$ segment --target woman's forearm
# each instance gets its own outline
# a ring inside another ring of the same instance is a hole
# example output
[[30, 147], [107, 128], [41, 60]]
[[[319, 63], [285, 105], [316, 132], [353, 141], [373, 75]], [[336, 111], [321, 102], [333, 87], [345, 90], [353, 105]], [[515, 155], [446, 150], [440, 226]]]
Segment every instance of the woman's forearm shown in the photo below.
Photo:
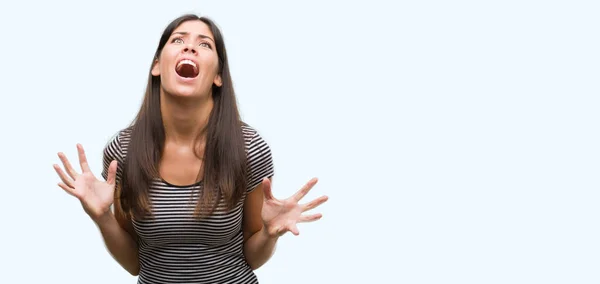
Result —
[[129, 233], [120, 226], [117, 220], [112, 212], [108, 212], [107, 214], [95, 222], [101, 233], [105, 244], [109, 252], [116, 261], [126, 270], [133, 275], [138, 275], [139, 271], [138, 248], [136, 242]]
[[268, 235], [266, 229], [264, 228], [255, 233], [245, 242], [244, 247], [244, 253], [247, 261], [250, 266], [253, 270], [257, 269], [266, 263], [271, 257], [273, 255], [278, 237], [273, 237]]

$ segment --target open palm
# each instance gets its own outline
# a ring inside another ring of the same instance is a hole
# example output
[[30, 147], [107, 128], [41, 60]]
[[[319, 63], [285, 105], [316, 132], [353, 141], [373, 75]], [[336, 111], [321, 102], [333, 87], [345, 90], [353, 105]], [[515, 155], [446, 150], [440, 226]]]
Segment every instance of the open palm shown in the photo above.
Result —
[[78, 155], [82, 173], [80, 174], [75, 171], [66, 157], [63, 153], [57, 153], [64, 167], [67, 175], [58, 164], [54, 164], [54, 168], [62, 181], [58, 185], [69, 194], [77, 198], [81, 203], [86, 213], [94, 220], [96, 220], [108, 212], [114, 200], [114, 192], [115, 188], [117, 161], [112, 161], [108, 169], [107, 181], [98, 180], [91, 171], [88, 164], [83, 147], [79, 144], [77, 144]]
[[317, 183], [317, 179], [313, 178], [296, 193], [292, 196], [286, 199], [280, 200], [275, 198], [272, 194], [270, 180], [265, 178], [263, 181], [264, 199], [262, 210], [262, 219], [267, 231], [270, 236], [280, 236], [284, 234], [288, 231], [295, 235], [300, 234], [296, 223], [309, 222], [319, 220], [322, 216], [320, 213], [307, 215], [303, 215], [304, 212], [315, 208], [328, 200], [328, 196], [322, 196], [305, 204], [298, 203], [310, 190]]

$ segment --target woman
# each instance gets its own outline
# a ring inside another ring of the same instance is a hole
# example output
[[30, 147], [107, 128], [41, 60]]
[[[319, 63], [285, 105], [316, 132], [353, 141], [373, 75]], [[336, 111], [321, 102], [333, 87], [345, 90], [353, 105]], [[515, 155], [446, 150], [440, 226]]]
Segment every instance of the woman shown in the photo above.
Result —
[[144, 101], [134, 122], [128, 127], [119, 131], [104, 149], [104, 166], [102, 174], [106, 181], [98, 180], [91, 172], [82, 145], [77, 145], [82, 174], [75, 171], [63, 153], [58, 154], [65, 168], [53, 165], [62, 181], [58, 186], [80, 200], [85, 211], [98, 226], [108, 250], [117, 262], [132, 275], [139, 275], [138, 283], [259, 283], [253, 271], [263, 265], [273, 254], [278, 237], [289, 231], [295, 235], [299, 234], [296, 223], [320, 220], [321, 214], [301, 215], [306, 211], [314, 208], [326, 201], [327, 197], [323, 196], [305, 204], [297, 203], [317, 183], [316, 179], [311, 180], [293, 196], [284, 200], [276, 200], [271, 193], [270, 184], [274, 169], [269, 147], [256, 130], [241, 121], [237, 107], [223, 39], [219, 30], [211, 20], [193, 15], [185, 15], [176, 19], [165, 28], [152, 62]]

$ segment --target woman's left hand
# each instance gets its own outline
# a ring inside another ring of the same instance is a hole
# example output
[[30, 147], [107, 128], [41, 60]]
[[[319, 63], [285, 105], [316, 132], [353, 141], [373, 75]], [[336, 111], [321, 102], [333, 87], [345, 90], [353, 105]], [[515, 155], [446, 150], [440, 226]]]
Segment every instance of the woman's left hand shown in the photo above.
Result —
[[313, 178], [296, 193], [292, 196], [283, 200], [276, 199], [272, 194], [271, 187], [271, 182], [266, 177], [263, 181], [264, 199], [262, 210], [262, 218], [266, 231], [270, 237], [277, 237], [282, 235], [289, 231], [295, 235], [299, 234], [297, 223], [308, 222], [319, 220], [323, 215], [319, 213], [315, 214], [301, 214], [315, 208], [329, 199], [324, 195], [305, 204], [298, 203], [312, 188], [317, 182], [318, 178]]

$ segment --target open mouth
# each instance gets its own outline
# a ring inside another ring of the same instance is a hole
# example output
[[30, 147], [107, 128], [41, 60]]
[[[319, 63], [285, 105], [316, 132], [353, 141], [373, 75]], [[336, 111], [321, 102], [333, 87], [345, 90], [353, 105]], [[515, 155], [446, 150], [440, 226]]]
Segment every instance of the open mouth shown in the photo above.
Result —
[[197, 66], [193, 61], [186, 59], [184, 59], [179, 62], [176, 67], [176, 73], [180, 76], [184, 78], [192, 78], [196, 77], [199, 73], [198, 67]]

